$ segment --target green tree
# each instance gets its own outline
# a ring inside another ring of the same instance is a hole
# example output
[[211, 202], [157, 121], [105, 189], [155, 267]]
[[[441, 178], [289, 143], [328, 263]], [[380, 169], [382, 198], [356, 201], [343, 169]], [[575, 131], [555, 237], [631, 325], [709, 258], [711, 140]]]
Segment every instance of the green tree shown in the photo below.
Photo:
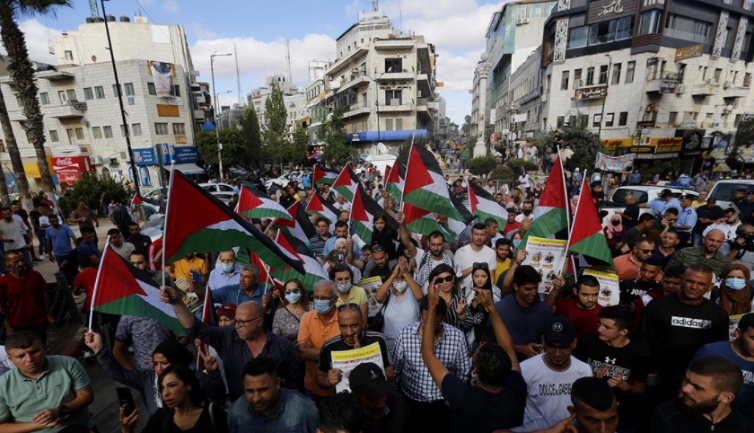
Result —
[[486, 176], [492, 172], [497, 166], [497, 158], [493, 156], [483, 156], [481, 157], [476, 157], [469, 160], [469, 170], [472, 175], [479, 176]]
[[108, 200], [115, 200], [118, 202], [128, 197], [128, 192], [122, 183], [117, 182], [110, 178], [99, 177], [96, 173], [86, 173], [66, 190], [66, 194], [60, 197], [59, 202], [59, 206], [63, 215], [69, 215], [76, 207], [78, 202], [83, 200], [91, 209], [100, 209], [99, 200], [103, 192]]
[[244, 111], [242, 122], [242, 133], [244, 138], [247, 155], [246, 161], [257, 166], [260, 166], [265, 160], [263, 153], [261, 132], [258, 117], [255, 108], [250, 104]]
[[282, 92], [275, 82], [272, 86], [272, 91], [265, 103], [265, 124], [262, 132], [263, 144], [266, 155], [270, 155], [273, 161], [277, 163], [289, 162], [285, 158], [286, 154], [285, 150], [288, 146], [287, 113]]
[[323, 159], [327, 165], [331, 166], [338, 165], [342, 165], [348, 162], [353, 157], [353, 150], [348, 146], [344, 120], [343, 119], [343, 107], [337, 107], [323, 126], [324, 137], [320, 137], [326, 143], [323, 152]]
[[739, 157], [739, 150], [754, 143], [754, 117], [748, 117], [740, 122], [736, 130], [731, 150], [728, 152], [728, 156], [726, 162], [731, 169], [735, 168], [742, 165], [742, 161]]
[[[219, 133], [221, 142], [223, 146], [222, 153], [222, 158], [224, 166], [228, 167], [234, 165], [243, 165], [247, 160], [248, 153], [243, 133], [239, 130], [235, 128], [222, 129]], [[195, 135], [195, 142], [199, 149], [206, 163], [213, 166], [218, 164], [217, 140], [214, 132], [203, 131]]]
[[287, 154], [288, 159], [293, 165], [304, 163], [306, 158], [306, 153], [309, 143], [309, 138], [306, 130], [302, 125], [298, 124], [295, 129], [291, 140], [288, 147]]
[[38, 89], [34, 75], [35, 71], [30, 60], [24, 34], [20, 29], [17, 22], [18, 15], [27, 15], [52, 13], [57, 6], [71, 6], [71, 2], [67, 0], [0, 0], [0, 36], [7, 52], [9, 61], [8, 69], [24, 114], [26, 121], [21, 123], [30, 144], [34, 146], [44, 191], [52, 192], [54, 188], [44, 147], [45, 141], [43, 118], [38, 97]]
[[[569, 148], [574, 152], [573, 156], [563, 163], [566, 169], [572, 170], [578, 167], [582, 169], [593, 169], [598, 153], [605, 153], [605, 148], [598, 135], [588, 130], [588, 116], [577, 115], [568, 125], [561, 128], [561, 136], [564, 141], [564, 148]], [[550, 143], [555, 131], [548, 133]]]

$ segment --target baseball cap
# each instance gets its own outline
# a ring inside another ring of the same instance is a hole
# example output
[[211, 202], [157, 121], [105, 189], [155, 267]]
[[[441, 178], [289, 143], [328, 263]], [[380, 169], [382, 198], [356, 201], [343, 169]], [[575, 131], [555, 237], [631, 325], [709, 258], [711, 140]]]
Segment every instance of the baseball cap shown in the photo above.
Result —
[[327, 258], [328, 260], [333, 262], [336, 264], [340, 264], [345, 263], [345, 256], [343, 252], [339, 250], [333, 250], [328, 254]]
[[546, 323], [543, 334], [545, 345], [551, 345], [552, 342], [558, 342], [565, 346], [567, 346], [571, 344], [575, 338], [575, 328], [571, 320], [562, 316], [555, 316]]
[[685, 199], [692, 200], [692, 201], [696, 199], [696, 197], [694, 195], [690, 194], [685, 194], [681, 196], [680, 195], [680, 199]]
[[391, 388], [390, 384], [388, 383], [382, 370], [376, 363], [366, 362], [358, 365], [350, 372], [349, 379], [350, 388], [353, 392], [364, 396], [368, 399], [372, 401], [378, 400], [384, 397], [388, 393]]

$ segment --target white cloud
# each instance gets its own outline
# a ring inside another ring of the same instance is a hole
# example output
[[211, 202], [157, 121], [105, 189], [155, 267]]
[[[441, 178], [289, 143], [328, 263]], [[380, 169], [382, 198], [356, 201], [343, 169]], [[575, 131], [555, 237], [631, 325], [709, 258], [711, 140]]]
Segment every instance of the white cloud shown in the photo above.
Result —
[[[19, 27], [25, 35], [27, 48], [29, 52], [29, 56], [32, 61], [36, 61], [54, 64], [57, 64], [56, 56], [49, 53], [53, 39], [61, 35], [61, 31], [46, 26], [35, 19], [28, 19], [19, 22]], [[7, 52], [4, 46], [0, 46], [0, 53], [5, 56]]]
[[180, 11], [179, 5], [177, 1], [175, 0], [164, 0], [163, 5], [163, 9], [168, 12], [173, 13], [179, 13]]

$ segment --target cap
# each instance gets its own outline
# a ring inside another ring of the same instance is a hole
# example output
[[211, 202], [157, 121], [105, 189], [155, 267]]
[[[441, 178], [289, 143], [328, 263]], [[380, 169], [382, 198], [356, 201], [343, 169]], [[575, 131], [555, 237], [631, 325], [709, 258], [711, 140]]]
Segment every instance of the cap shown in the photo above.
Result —
[[224, 316], [233, 319], [235, 318], [235, 312], [237, 307], [236, 304], [230, 303], [225, 303], [220, 306], [216, 308], [216, 315], [218, 318]]
[[746, 187], [738, 187], [736, 190], [736, 192], [746, 192]]
[[566, 346], [570, 345], [575, 338], [575, 329], [571, 320], [562, 316], [557, 316], [550, 319], [546, 324], [543, 333], [544, 341], [545, 345], [551, 345], [552, 342], [558, 342]]
[[381, 368], [374, 363], [366, 362], [358, 365], [350, 372], [349, 379], [349, 384], [352, 391], [357, 394], [365, 396], [368, 399], [373, 401], [381, 399], [388, 393], [391, 388]]
[[333, 262], [336, 264], [340, 264], [345, 263], [345, 255], [342, 251], [338, 250], [333, 250], [328, 254], [327, 258], [328, 260]]
[[697, 198], [694, 195], [690, 194], [683, 194], [685, 195], [681, 195], [680, 198], [681, 199], [695, 200]]
[[667, 189], [663, 189], [660, 194], [661, 197], [665, 197], [672, 194], [671, 190]]

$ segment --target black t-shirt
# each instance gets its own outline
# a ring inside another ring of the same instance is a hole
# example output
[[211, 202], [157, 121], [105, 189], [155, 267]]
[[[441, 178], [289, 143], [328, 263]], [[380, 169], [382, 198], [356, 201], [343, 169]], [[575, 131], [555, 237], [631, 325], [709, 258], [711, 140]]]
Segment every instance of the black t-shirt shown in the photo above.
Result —
[[364, 427], [363, 433], [408, 433], [408, 422], [409, 416], [407, 403], [400, 393], [392, 390], [388, 392], [386, 404], [387, 414], [376, 421], [378, 425], [371, 424], [369, 419]]
[[[620, 376], [627, 382], [646, 383], [650, 365], [650, 358], [648, 349], [643, 345], [632, 340], [625, 346], [618, 348], [609, 346], [595, 335], [580, 340], [573, 354], [577, 358], [590, 366], [595, 374], [609, 364], [609, 369], [604, 379], [606, 382], [609, 378]], [[618, 408], [621, 422], [626, 423], [636, 422], [639, 417], [645, 416], [642, 410], [642, 397], [626, 393], [617, 388], [613, 388], [620, 404]]]
[[[722, 218], [724, 218], [724, 211], [721, 207], [716, 205], [712, 206], [705, 205], [699, 207], [696, 209], [697, 215], [698, 220], [704, 218], [715, 220]], [[697, 222], [697, 223], [692, 231], [698, 233], [702, 233], [711, 223], [706, 223]]]
[[[353, 350], [354, 348], [346, 344], [343, 340], [341, 334], [326, 341], [323, 346], [320, 353], [319, 366], [320, 371], [327, 373], [332, 367], [332, 361], [331, 352]], [[377, 332], [369, 331], [364, 331], [364, 335], [361, 340], [361, 347], [365, 347], [377, 342], [380, 346], [384, 368], [390, 367], [390, 365], [386, 343], [382, 334]]]
[[[627, 231], [637, 225], [640, 212], [640, 208], [639, 208], [638, 204], [634, 203], [633, 205], [628, 205], [623, 212], [624, 218], [622, 218], [624, 227]], [[624, 217], [630, 217], [630, 220], [626, 218]]]
[[453, 415], [453, 427], [448, 431], [461, 432], [472, 432], [487, 433], [499, 429], [506, 429], [518, 426], [523, 423], [523, 417], [526, 404], [527, 388], [521, 373], [517, 371], [510, 371], [503, 384], [501, 392], [495, 394], [478, 387], [472, 386], [451, 374], [446, 374], [442, 382], [441, 391], [449, 405]]
[[633, 279], [631, 280], [624, 280], [620, 282], [620, 304], [629, 304], [646, 295], [652, 296], [653, 298], [661, 296], [663, 292], [662, 284], [654, 280], [648, 282], [644, 282], [640, 279]]
[[39, 218], [41, 217], [41, 213], [35, 209], [28, 213], [32, 224], [35, 229], [39, 229]]
[[650, 429], [650, 433], [707, 433], [711, 432], [718, 433], [754, 433], [754, 424], [738, 411], [734, 410], [726, 417], [722, 420], [715, 424], [699, 413], [685, 409], [681, 399], [675, 399], [662, 403], [657, 406], [651, 419]]

